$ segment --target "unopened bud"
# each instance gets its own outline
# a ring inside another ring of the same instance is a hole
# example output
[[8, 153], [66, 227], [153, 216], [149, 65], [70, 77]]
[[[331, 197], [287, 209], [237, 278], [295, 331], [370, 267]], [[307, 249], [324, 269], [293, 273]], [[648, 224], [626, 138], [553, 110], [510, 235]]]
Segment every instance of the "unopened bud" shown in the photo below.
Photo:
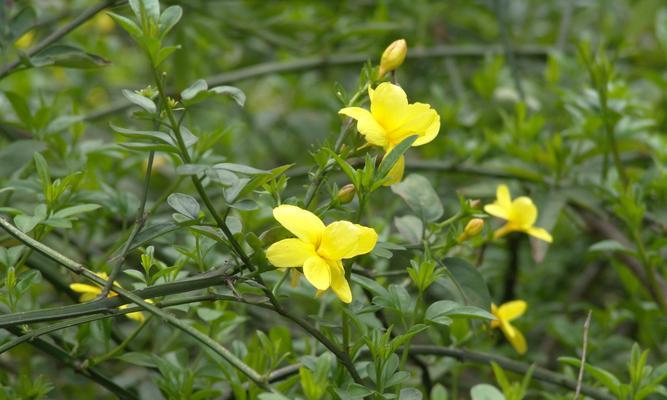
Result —
[[380, 64], [379, 73], [380, 78], [385, 75], [385, 74], [398, 68], [404, 61], [408, 50], [406, 39], [400, 39], [391, 43], [385, 50], [382, 55]]
[[345, 204], [351, 202], [355, 196], [356, 190], [355, 186], [352, 184], [347, 184], [340, 189], [336, 195], [335, 199], [342, 204]]
[[463, 241], [475, 236], [481, 233], [483, 229], [484, 225], [484, 221], [479, 218], [474, 218], [469, 221], [465, 227], [463, 232], [458, 238], [459, 241]]
[[468, 204], [473, 208], [478, 208], [481, 203], [482, 202], [478, 199], [470, 199], [472, 200], [468, 200]]

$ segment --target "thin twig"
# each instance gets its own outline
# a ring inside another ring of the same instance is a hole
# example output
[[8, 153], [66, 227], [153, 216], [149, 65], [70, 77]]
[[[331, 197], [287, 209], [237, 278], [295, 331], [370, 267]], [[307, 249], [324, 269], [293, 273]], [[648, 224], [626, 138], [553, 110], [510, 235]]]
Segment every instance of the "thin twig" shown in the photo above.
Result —
[[[83, 11], [80, 15], [70, 22], [52, 33], [34, 46], [25, 52], [26, 56], [30, 57], [45, 49], [52, 44], [56, 42], [93, 17], [99, 12], [104, 9], [121, 2], [118, 0], [105, 0]], [[0, 80], [18, 70], [17, 68], [21, 66], [22, 60], [19, 59], [12, 62], [5, 66], [0, 72]]]
[[[274, 61], [240, 68], [236, 70], [212, 76], [206, 79], [209, 87], [237, 82], [270, 74], [290, 73], [332, 66], [357, 65], [362, 64], [374, 56], [367, 54], [331, 54], [333, 55], [302, 58], [292, 61]], [[408, 56], [411, 60], [446, 57], [483, 57], [489, 54], [502, 54], [504, 49], [500, 46], [453, 46], [444, 45], [423, 49], [417, 49], [411, 50]], [[104, 108], [93, 112], [85, 117], [86, 121], [96, 120], [125, 110], [132, 106], [130, 102], [124, 99]], [[524, 46], [515, 48], [513, 52], [516, 56], [545, 58], [552, 48], [538, 46]], [[175, 90], [170, 90], [167, 95], [174, 96], [180, 92]]]
[[589, 328], [590, 326], [592, 311], [589, 310], [587, 317], [584, 324], [583, 343], [582, 352], [575, 393], [574, 400], [578, 400], [580, 395], [581, 389], [583, 383], [583, 379], [586, 360], [587, 349]]
[[[89, 367], [85, 367], [67, 352], [56, 345], [52, 344], [41, 338], [36, 338], [28, 342], [34, 347], [49, 355], [55, 360], [67, 366], [79, 374], [97, 383], [105, 388], [122, 400], [134, 400], [139, 398], [135, 394], [118, 385], [96, 368]], [[14, 335], [18, 336], [23, 334], [19, 327], [8, 327], [7, 330]]]

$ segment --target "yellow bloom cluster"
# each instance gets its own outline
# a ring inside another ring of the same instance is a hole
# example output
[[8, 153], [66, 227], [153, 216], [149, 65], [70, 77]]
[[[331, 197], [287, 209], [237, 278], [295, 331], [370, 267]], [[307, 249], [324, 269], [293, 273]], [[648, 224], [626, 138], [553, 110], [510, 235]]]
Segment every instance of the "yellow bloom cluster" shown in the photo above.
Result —
[[[74, 283], [69, 285], [70, 289], [77, 293], [81, 293], [80, 300], [81, 302], [85, 302], [93, 300], [99, 296], [103, 292], [101, 287], [79, 283]], [[126, 314], [126, 317], [141, 322], [145, 320], [144, 314], [138, 311]], [[95, 274], [103, 279], [108, 280], [109, 278], [107, 274], [103, 272], [99, 272]], [[117, 293], [110, 291], [107, 297], [112, 297], [117, 296]], [[121, 310], [128, 307], [130, 305], [126, 304], [119, 307]], [[148, 302], [153, 302], [150, 300], [145, 300]], [[117, 285], [115, 281], [113, 285]]]
[[316, 288], [321, 291], [331, 288], [341, 301], [349, 304], [352, 299], [351, 289], [345, 276], [342, 260], [368, 253], [373, 250], [377, 241], [377, 234], [374, 229], [366, 227], [346, 221], [337, 221], [325, 226], [321, 219], [311, 212], [292, 205], [282, 205], [273, 209], [273, 217], [297, 238], [284, 239], [273, 244], [266, 251], [267, 258], [273, 265], [279, 268], [302, 267], [306, 279]]

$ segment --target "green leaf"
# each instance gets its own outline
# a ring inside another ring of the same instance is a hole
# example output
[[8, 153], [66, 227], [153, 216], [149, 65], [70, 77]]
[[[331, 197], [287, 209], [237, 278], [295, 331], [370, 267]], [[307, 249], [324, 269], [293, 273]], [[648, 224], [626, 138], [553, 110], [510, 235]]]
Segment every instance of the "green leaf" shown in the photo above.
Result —
[[181, 100], [186, 101], [190, 100], [196, 97], [200, 92], [208, 91], [208, 86], [205, 80], [201, 79], [195, 81], [191, 86], [181, 92], [180, 97], [181, 95]]
[[417, 139], [419, 135], [414, 135], [405, 139], [400, 143], [393, 148], [389, 154], [385, 155], [381, 162], [377, 172], [377, 177], [376, 181], [381, 182], [387, 175], [391, 169], [396, 163], [399, 159], [412, 145]]
[[[585, 371], [600, 383], [616, 395], [620, 394], [621, 383], [619, 379], [611, 373], [601, 368], [595, 367], [587, 363], [584, 366]], [[571, 357], [559, 357], [558, 361], [578, 368], [581, 364], [581, 360]]]
[[394, 217], [394, 224], [405, 241], [411, 244], [420, 244], [422, 240], [423, 228], [423, 224], [421, 219], [416, 217], [412, 215], [408, 215], [400, 217]]
[[61, 218], [65, 218], [70, 217], [75, 215], [92, 211], [99, 209], [101, 206], [97, 204], [82, 204], [65, 208], [58, 211], [54, 214], [54, 217]]
[[131, 364], [136, 365], [143, 367], [154, 368], [158, 367], [155, 361], [155, 356], [143, 353], [135, 352], [128, 352], [120, 355], [116, 358]]
[[118, 144], [122, 147], [131, 150], [148, 152], [151, 151], [159, 151], [177, 154], [179, 154], [179, 150], [173, 146], [168, 145], [164, 144], [148, 143], [142, 142], [126, 142]]
[[258, 395], [259, 400], [290, 400], [290, 399], [280, 394], [274, 393], [263, 393]]
[[154, 23], [158, 23], [160, 15], [159, 0], [129, 0], [130, 7], [137, 18], [138, 19], [143, 21], [145, 18]]
[[5, 96], [10, 103], [20, 122], [22, 122], [26, 127], [30, 128], [32, 125], [33, 116], [30, 110], [30, 107], [25, 98], [16, 93], [8, 91], [3, 91]]
[[214, 87], [209, 90], [210, 93], [226, 95], [231, 97], [239, 106], [243, 107], [246, 100], [246, 96], [244, 92], [240, 89], [236, 87], [232, 86], [226, 86], [218, 86]]
[[350, 180], [355, 187], [359, 187], [360, 183], [360, 180], [354, 168], [337, 154], [332, 150], [327, 148], [327, 150], [337, 163], [338, 163], [342, 170]]
[[433, 222], [442, 216], [444, 212], [442, 204], [437, 194], [430, 183], [430, 181], [421, 175], [411, 174], [402, 181], [391, 186], [391, 190], [403, 199], [419, 218], [425, 221]]
[[405, 388], [400, 390], [399, 396], [399, 400], [422, 400], [423, 396], [421, 392], [418, 390], [414, 388]]
[[44, 220], [38, 216], [18, 215], [14, 217], [14, 222], [17, 228], [24, 233], [28, 233], [32, 231], [39, 223]]
[[39, 52], [30, 59], [30, 64], [35, 67], [56, 66], [79, 69], [88, 69], [104, 67], [110, 64], [109, 61], [97, 55], [92, 54], [73, 46], [65, 45], [53, 45]]
[[[478, 270], [465, 260], [458, 258], [451, 257], [443, 259], [443, 263], [449, 273], [452, 285], [444, 285], [449, 288], [453, 295], [459, 298], [459, 302], [468, 305], [473, 305], [486, 310], [490, 310], [491, 298], [487, 285], [484, 279]], [[441, 278], [438, 282], [442, 282]]]
[[230, 163], [218, 163], [211, 168], [217, 169], [221, 169], [241, 173], [247, 175], [253, 175], [268, 174], [272, 173], [272, 170], [263, 170], [252, 167], [246, 165]]
[[191, 219], [198, 219], [200, 207], [196, 199], [186, 194], [178, 193], [171, 193], [167, 199], [167, 203], [175, 210], [181, 214], [190, 218]]
[[431, 391], [430, 398], [432, 400], [448, 400], [448, 395], [446, 389], [439, 383], [435, 385]]
[[588, 251], [593, 253], [598, 252], [619, 252], [629, 254], [633, 254], [636, 252], [617, 241], [609, 239], [611, 240], [605, 240], [598, 242], [594, 244], [589, 247]]
[[43, 192], [48, 200], [48, 193], [50, 189], [51, 182], [48, 165], [44, 157], [39, 153], [34, 153], [33, 157], [35, 162], [35, 167], [42, 185]]
[[477, 384], [470, 389], [471, 400], [504, 400], [505, 396], [495, 387], [491, 385], [487, 384]]
[[135, 22], [128, 18], [111, 12], [106, 13], [131, 36], [136, 40], [137, 40], [144, 35], [141, 29]]
[[157, 141], [171, 146], [176, 146], [176, 141], [168, 134], [163, 132], [157, 131], [145, 131], [129, 129], [116, 126], [117, 125], [110, 124], [110, 127], [116, 132], [125, 137], [136, 140], [145, 140], [151, 142]]
[[122, 93], [129, 101], [145, 110], [147, 112], [151, 114], [155, 114], [157, 112], [157, 108], [154, 102], [150, 99], [144, 96], [138, 94], [129, 90], [123, 89]]
[[36, 22], [36, 14], [34, 9], [28, 6], [20, 10], [11, 20], [9, 26], [9, 34], [10, 40], [15, 40], [21, 37], [25, 33], [32, 29]]
[[354, 383], [351, 383], [344, 388], [336, 388], [335, 391], [340, 398], [344, 400], [353, 400], [362, 399], [372, 395], [372, 394], [376, 392], [362, 385]]
[[182, 16], [182, 7], [175, 5], [166, 8], [162, 13], [159, 18], [158, 22], [160, 37], [162, 40], [170, 30], [178, 23]]
[[655, 21], [655, 34], [658, 41], [663, 49], [663, 50], [667, 55], [667, 8], [663, 8], [657, 13]]
[[430, 305], [425, 312], [425, 319], [438, 324], [447, 325], [451, 323], [453, 318], [468, 318], [492, 320], [497, 319], [494, 315], [483, 309], [473, 306], [464, 306], [449, 300], [441, 300]]

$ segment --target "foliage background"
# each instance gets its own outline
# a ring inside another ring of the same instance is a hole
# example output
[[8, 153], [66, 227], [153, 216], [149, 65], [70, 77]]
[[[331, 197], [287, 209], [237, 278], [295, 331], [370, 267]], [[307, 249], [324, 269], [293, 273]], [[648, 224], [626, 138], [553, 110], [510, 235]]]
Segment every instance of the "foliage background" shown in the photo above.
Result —
[[[282, 199], [302, 198], [322, 146], [332, 146], [341, 124], [339, 99], [355, 92], [364, 58], [376, 65], [386, 44], [405, 36], [410, 46], [408, 58], [396, 75], [411, 99], [430, 103], [441, 115], [443, 124], [437, 140], [408, 154], [408, 171], [426, 175], [439, 195], [448, 217], [460, 210], [457, 196], [491, 202], [498, 183], [509, 183], [513, 194], [530, 194], [540, 209], [539, 225], [550, 229], [556, 242], [550, 247], [522, 238], [484, 243], [482, 239], [451, 249], [449, 253], [476, 262], [496, 304], [517, 297], [529, 302], [529, 310], [518, 324], [529, 340], [529, 352], [520, 359], [574, 376], [577, 369], [557, 361], [558, 356], [579, 357], [587, 310], [592, 310], [587, 361], [627, 381], [626, 368], [634, 342], [650, 351], [649, 364], [665, 362], [665, 316], [636, 272], [654, 268], [659, 278], [664, 275], [667, 184], [665, 131], [667, 26], [662, 1], [496, 1], [187, 2], [165, 1], [183, 7], [183, 17], [166, 41], [183, 46], [159, 68], [167, 72], [168, 86], [178, 93], [200, 77], [239, 87], [248, 96], [244, 108], [224, 97], [195, 106], [184, 121], [196, 136], [220, 136], [203, 158], [210, 163], [226, 161], [267, 169], [293, 163]], [[40, 68], [17, 72], [0, 81], [0, 90], [18, 95], [33, 115], [28, 117], [11, 97], [0, 95], [0, 205], [4, 214], [33, 216], [35, 207], [44, 202], [32, 153], [43, 153], [52, 179], [81, 171], [80, 184], [60, 206], [89, 203], [102, 205], [98, 210], [79, 215], [71, 228], [57, 227], [42, 240], [95, 270], [108, 270], [107, 257], [125, 238], [140, 202], [146, 153], [127, 150], [109, 125], [134, 126], [121, 89], [140, 90], [153, 80], [142, 50], [102, 12], [62, 39], [111, 62], [102, 69]], [[144, 398], [214, 398], [224, 391], [225, 370], [180, 333], [156, 320], [133, 340], [131, 353], [100, 366], [122, 386], [135, 387]], [[179, 307], [179, 317], [248, 357], [247, 362], [263, 371], [293, 363], [313, 350], [310, 338], [272, 313], [223, 302]], [[0, 380], [8, 398], [50, 386], [49, 398], [109, 396], [108, 392], [25, 344], [1, 356]], [[38, 254], [15, 261], [6, 253], [17, 244], [3, 235], [2, 280], [14, 266], [20, 280], [32, 279], [16, 303], [11, 305], [4, 287], [5, 313], [57, 306], [73, 302], [53, 281], [72, 282], [73, 276], [58, 272], [49, 280], [29, 272], [56, 268]], [[232, 261], [224, 249], [203, 237], [204, 254], [192, 255], [195, 244], [192, 233], [185, 229], [155, 240], [156, 258], [190, 276]], [[112, 331], [127, 338], [137, 323], [116, 318], [64, 330], [51, 339], [79, 361], [110, 350]], [[432, 378], [446, 387], [452, 398], [466, 398], [473, 384], [495, 382], [488, 364], [428, 355]], [[464, 348], [519, 358], [506, 343], [478, 323], [465, 327], [433, 328], [414, 341]], [[406, 245], [410, 228], [397, 219], [410, 213], [404, 202], [389, 189], [374, 193], [363, 220], [379, 232], [382, 240]], [[26, 5], [36, 10], [33, 44], [95, 3], [88, 1], [3, 1], [5, 21]], [[190, 183], [176, 175], [177, 157], [163, 155], [152, 177], [148, 205], [156, 207], [148, 225], [171, 221], [173, 210], [163, 202], [169, 192], [195, 193]], [[332, 298], [313, 300], [314, 290], [303, 283], [295, 290], [284, 285], [286, 306], [301, 316], [321, 314], [323, 326], [336, 322], [342, 307]], [[258, 194], [256, 211], [233, 211], [245, 233], [261, 233], [276, 226], [271, 217], [272, 196]], [[614, 70], [604, 90], [609, 99], [610, 122], [602, 117], [599, 90], [583, 59], [588, 55], [601, 70], [609, 66]], [[417, 253], [398, 251], [390, 261], [374, 256], [364, 260], [363, 266], [378, 271], [403, 271]], [[603, 124], [612, 123], [628, 184], [613, 166]], [[20, 56], [7, 25], [3, 24], [3, 66]], [[323, 202], [348, 180], [343, 173], [333, 173], [317, 199]], [[258, 331], [266, 332], [277, 356], [289, 350], [287, 358], [275, 364], [257, 354], [271, 354]], [[536, 379], [529, 388], [536, 397], [559, 397]], [[443, 288], [427, 292], [427, 304], [448, 296]], [[120, 278], [128, 289], [143, 286], [133, 275]], [[419, 386], [419, 370], [409, 367], [413, 375], [406, 387]], [[458, 221], [446, 235], [457, 237], [466, 221]], [[141, 271], [138, 252], [131, 253], [128, 264]], [[269, 272], [266, 279], [275, 283], [281, 274]], [[128, 16], [128, 7], [121, 5], [113, 11]], [[405, 276], [380, 282], [408, 283]], [[0, 330], [0, 338], [7, 341], [12, 335]], [[317, 65], [296, 68], [310, 59]], [[290, 378], [298, 393], [299, 378]]]

